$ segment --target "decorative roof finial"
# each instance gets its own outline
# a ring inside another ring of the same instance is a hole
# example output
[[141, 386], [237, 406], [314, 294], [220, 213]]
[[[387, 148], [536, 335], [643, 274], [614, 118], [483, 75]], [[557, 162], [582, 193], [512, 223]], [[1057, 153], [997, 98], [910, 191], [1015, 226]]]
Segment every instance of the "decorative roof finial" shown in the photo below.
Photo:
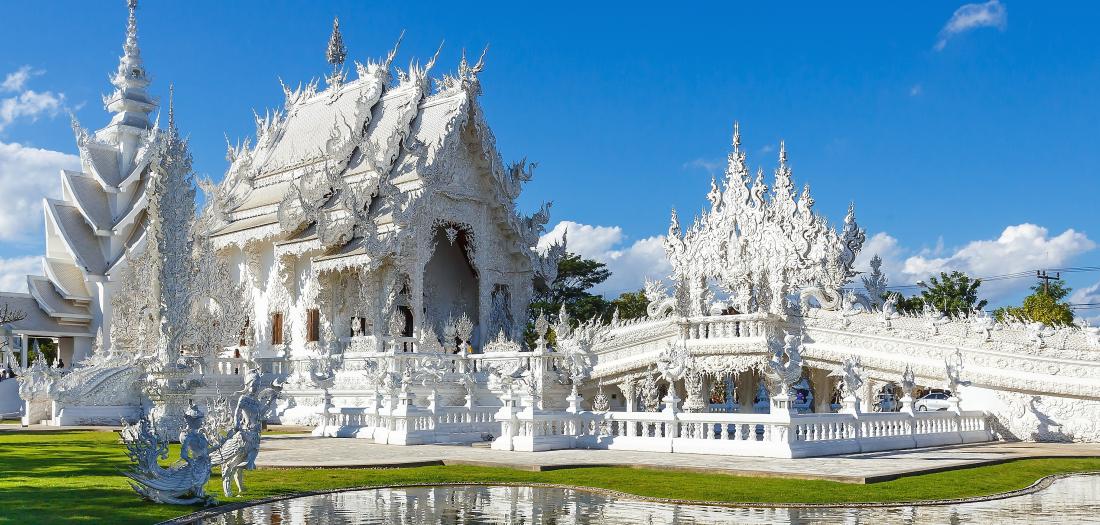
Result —
[[405, 30], [403, 29], [400, 34], [391, 50], [387, 55], [383, 65], [388, 71], [399, 49], [405, 35]]
[[341, 32], [340, 31], [338, 17], [334, 17], [333, 28], [328, 45], [326, 56], [328, 62], [333, 65], [334, 70], [338, 70], [345, 61], [347, 54], [347, 50], [344, 44]]
[[787, 154], [785, 146], [785, 141], [781, 141], [780, 143], [779, 160], [782, 165], [786, 165], [787, 161]]
[[140, 54], [140, 49], [138, 45], [137, 32], [137, 22], [136, 18], [137, 0], [127, 0], [127, 4], [129, 12], [127, 27], [126, 38], [124, 44], [124, 56], [120, 59], [119, 72], [120, 76], [139, 79], [145, 79], [145, 72], [141, 63]]
[[670, 224], [668, 232], [668, 237], [673, 238], [679, 238], [682, 233], [678, 215], [675, 208], [672, 208], [670, 215]]
[[140, 52], [137, 46], [137, 31], [136, 18], [137, 0], [127, 0], [129, 12], [126, 41], [124, 48], [127, 56], [139, 56]]
[[739, 150], [741, 143], [741, 136], [739, 128], [739, 122], [735, 121], [734, 124], [733, 134], [732, 141], [732, 145], [735, 151]]
[[[170, 84], [169, 89], [168, 117], [168, 126], [169, 132], [173, 133], [177, 132], [176, 131], [174, 116], [174, 84]], [[137, 0], [130, 0], [135, 1]]]
[[427, 74], [434, 66], [445, 43], [442, 39], [441, 42], [435, 53], [431, 58], [426, 64], [424, 68], [424, 73]]

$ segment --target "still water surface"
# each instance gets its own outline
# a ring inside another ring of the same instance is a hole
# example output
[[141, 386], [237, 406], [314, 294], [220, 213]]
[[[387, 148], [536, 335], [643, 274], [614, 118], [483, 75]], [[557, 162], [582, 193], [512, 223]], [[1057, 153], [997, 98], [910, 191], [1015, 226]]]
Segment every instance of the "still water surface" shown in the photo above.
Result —
[[465, 486], [372, 489], [296, 498], [247, 508], [209, 519], [202, 523], [214, 525], [330, 525], [412, 523], [469, 524], [662, 524], [699, 524], [722, 523], [755, 524], [1030, 524], [1063, 524], [1100, 523], [1100, 475], [1080, 475], [1057, 480], [1049, 487], [1034, 494], [992, 501], [936, 506], [907, 506], [876, 508], [758, 509], [644, 502], [587, 491], [542, 487]]

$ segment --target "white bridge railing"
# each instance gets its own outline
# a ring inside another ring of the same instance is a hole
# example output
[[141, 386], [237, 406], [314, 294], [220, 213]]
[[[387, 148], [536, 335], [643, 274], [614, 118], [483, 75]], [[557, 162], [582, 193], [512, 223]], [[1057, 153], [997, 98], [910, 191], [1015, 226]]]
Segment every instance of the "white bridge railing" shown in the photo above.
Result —
[[684, 338], [688, 340], [744, 338], [751, 337], [765, 337], [768, 319], [766, 315], [756, 314], [738, 314], [734, 315], [720, 315], [686, 318], [682, 323]]
[[406, 392], [395, 395], [375, 395], [364, 407], [327, 407], [323, 410], [321, 422], [313, 433], [320, 436], [369, 438], [378, 443], [408, 445], [434, 443], [464, 443], [484, 441], [487, 436], [494, 436], [499, 433], [500, 424], [495, 417], [499, 407], [463, 406], [442, 406], [435, 402], [430, 402], [428, 407], [416, 406], [413, 402], [413, 393]]
[[829, 414], [748, 414], [649, 412], [563, 412], [517, 411], [506, 408], [500, 411], [502, 430], [493, 447], [498, 449], [532, 451], [565, 448], [579, 448], [794, 458], [992, 441], [984, 412], [952, 412]]

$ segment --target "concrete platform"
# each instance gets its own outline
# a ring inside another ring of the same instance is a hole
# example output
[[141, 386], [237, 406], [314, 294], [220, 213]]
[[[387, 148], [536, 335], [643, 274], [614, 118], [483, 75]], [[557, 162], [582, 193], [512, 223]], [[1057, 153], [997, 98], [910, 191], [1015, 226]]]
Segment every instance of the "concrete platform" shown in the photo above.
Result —
[[470, 465], [503, 467], [534, 471], [602, 466], [615, 466], [718, 473], [736, 475], [828, 480], [849, 483], [871, 483], [892, 480], [900, 477], [996, 463], [1023, 458], [1056, 457], [1100, 457], [1100, 444], [993, 443], [800, 459], [782, 459], [604, 450], [564, 450], [541, 452], [506, 452], [475, 446], [422, 445], [414, 446], [379, 445], [363, 439], [320, 438], [296, 435], [271, 435], [263, 437], [257, 466], [269, 468], [317, 467], [322, 468], [390, 468], [435, 465]]

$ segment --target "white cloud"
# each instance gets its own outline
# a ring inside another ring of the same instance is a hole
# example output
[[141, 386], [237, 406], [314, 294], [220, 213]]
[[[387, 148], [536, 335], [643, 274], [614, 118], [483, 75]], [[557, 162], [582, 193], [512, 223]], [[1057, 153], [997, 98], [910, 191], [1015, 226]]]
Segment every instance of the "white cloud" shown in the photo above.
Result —
[[42, 71], [32, 71], [29, 66], [24, 66], [14, 72], [8, 74], [0, 85], [0, 91], [14, 93], [14, 95], [0, 100], [0, 132], [20, 118], [26, 118], [34, 121], [43, 116], [53, 117], [60, 113], [64, 107], [65, 97], [63, 93], [55, 93], [51, 91], [40, 92], [25, 88], [26, 82], [33, 76], [40, 75]]
[[58, 198], [60, 194], [59, 169], [79, 169], [79, 157], [66, 153], [0, 142], [0, 186], [6, 195], [0, 208], [0, 241], [24, 241], [40, 238], [42, 234], [43, 215], [41, 205], [43, 197]]
[[624, 292], [641, 290], [645, 277], [656, 279], [666, 277], [672, 271], [665, 256], [663, 244], [663, 236], [654, 236], [640, 239], [628, 244], [621, 227], [615, 226], [594, 226], [568, 221], [561, 221], [548, 232], [542, 236], [539, 242], [539, 248], [543, 249], [553, 242], [558, 241], [567, 230], [567, 248], [570, 252], [605, 263], [612, 274], [608, 280], [595, 287], [593, 291], [613, 298]]
[[[943, 271], [959, 270], [976, 277], [985, 277], [1010, 274], [1063, 266], [1076, 257], [1097, 248], [1097, 244], [1083, 233], [1070, 229], [1052, 237], [1046, 228], [1026, 223], [1005, 228], [997, 239], [972, 241], [955, 250], [945, 250], [939, 240], [936, 249], [916, 253], [899, 246], [897, 239], [885, 233], [877, 233], [869, 239], [856, 262], [856, 269], [866, 270], [871, 256], [878, 252], [884, 261], [883, 267], [893, 285], [912, 284]], [[1022, 291], [1032, 284], [1028, 279], [1006, 279], [984, 282], [982, 288], [984, 295], [992, 303]]]
[[[1068, 300], [1071, 304], [1082, 304], [1086, 303], [1095, 305], [1100, 304], [1100, 281], [1090, 286], [1073, 291]], [[1079, 309], [1075, 313], [1078, 317], [1087, 321], [1093, 326], [1100, 326], [1100, 308]]]
[[909, 95], [913, 97], [920, 96], [923, 92], [923, 88], [921, 84], [915, 84], [909, 88]]
[[23, 257], [4, 258], [0, 258], [0, 292], [27, 292], [26, 275], [32, 274], [36, 275], [41, 273], [41, 258], [38, 256], [21, 256]]
[[984, 3], [973, 3], [964, 5], [956, 10], [940, 32], [934, 48], [938, 51], [944, 49], [949, 39], [959, 34], [981, 27], [993, 27], [1003, 31], [1007, 25], [1007, 15], [1005, 7], [997, 0], [991, 0]]
[[724, 168], [724, 164], [720, 161], [702, 158], [696, 158], [683, 164], [682, 169], [701, 169], [713, 176], [720, 172]]
[[0, 91], [17, 92], [23, 90], [24, 86], [29, 78], [42, 74], [42, 71], [32, 71], [31, 66], [25, 65], [14, 72], [8, 74], [0, 85]]

